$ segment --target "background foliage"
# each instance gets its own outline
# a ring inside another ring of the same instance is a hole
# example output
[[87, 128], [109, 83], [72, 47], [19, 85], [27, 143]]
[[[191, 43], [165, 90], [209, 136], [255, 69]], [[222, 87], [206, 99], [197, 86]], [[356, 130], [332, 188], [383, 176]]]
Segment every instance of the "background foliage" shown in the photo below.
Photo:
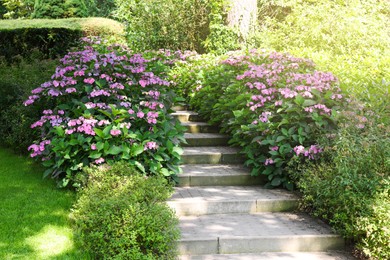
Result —
[[[332, 71], [340, 80], [341, 86], [344, 90], [359, 94], [367, 90], [374, 92], [373, 84], [381, 84], [382, 80], [390, 81], [390, 72], [388, 64], [390, 63], [390, 5], [389, 1], [361, 0], [343, 1], [279, 0], [267, 1], [259, 0], [259, 23], [255, 34], [250, 37], [253, 41], [251, 46], [274, 49], [278, 51], [287, 52], [297, 56], [310, 58], [316, 63], [319, 69], [326, 71]], [[383, 85], [389, 92], [389, 85]]]
[[144, 1], [130, 0], [116, 0], [117, 9], [115, 13], [117, 18], [125, 23], [129, 45], [133, 48], [137, 50], [157, 49], [164, 48], [176, 50], [192, 50], [205, 51], [201, 43], [206, 39], [209, 31], [209, 9], [207, 0], [148, 0]]
[[59, 18], [80, 17], [86, 17], [88, 13], [87, 7], [84, 0], [35, 0], [34, 10], [32, 14], [32, 18]]

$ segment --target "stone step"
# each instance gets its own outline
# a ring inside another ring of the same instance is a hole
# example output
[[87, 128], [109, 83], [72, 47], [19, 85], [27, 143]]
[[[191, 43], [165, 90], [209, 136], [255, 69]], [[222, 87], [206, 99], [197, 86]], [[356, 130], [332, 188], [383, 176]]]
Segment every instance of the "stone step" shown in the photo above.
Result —
[[187, 111], [188, 107], [187, 105], [177, 104], [179, 105], [175, 105], [170, 108], [174, 111]]
[[193, 165], [189, 164], [187, 165], [181, 165], [182, 173], [178, 175], [179, 181], [178, 185], [182, 187], [191, 186], [224, 186], [241, 185], [239, 186], [258, 185], [265, 184], [266, 182], [265, 176], [250, 176], [250, 170], [242, 165], [216, 164], [201, 164]]
[[230, 140], [230, 137], [222, 134], [214, 133], [186, 133], [185, 132], [184, 137], [188, 143], [183, 146], [193, 146], [191, 147], [198, 146], [196, 147], [203, 146], [224, 146], [228, 145], [228, 141]]
[[210, 125], [208, 123], [204, 122], [183, 122], [182, 125], [183, 126], [187, 128], [187, 132], [190, 133], [219, 133], [219, 127]]
[[239, 153], [240, 150], [236, 148], [221, 146], [216, 147], [183, 147], [183, 153], [181, 157], [181, 163], [184, 164], [237, 164], [242, 163], [246, 160]]
[[198, 113], [191, 111], [176, 111], [173, 113], [170, 114], [179, 120], [179, 121], [185, 123], [183, 122], [188, 122], [192, 121], [196, 122], [198, 121], [202, 122], [203, 121], [198, 114]]
[[337, 235], [333, 234], [329, 227], [320, 221], [314, 220], [305, 214], [281, 213], [253, 213], [251, 214], [224, 214], [193, 216], [186, 216], [180, 217], [181, 238], [179, 242], [179, 251], [181, 255], [229, 254], [272, 252], [322, 252], [330, 250], [344, 249], [344, 239]]
[[191, 256], [187, 255], [183, 255], [179, 256], [179, 260], [282, 260], [337, 260], [351, 260], [356, 259], [351, 255], [346, 252], [342, 251], [334, 251], [330, 252], [269, 252], [246, 254], [224, 254], [202, 255], [193, 255]]
[[208, 187], [176, 187], [174, 195], [170, 199], [168, 203], [175, 211], [178, 216], [217, 214], [240, 213], [271, 212], [282, 212], [295, 210], [298, 206], [298, 197], [284, 190], [273, 190], [267, 189], [257, 186], [212, 186]]

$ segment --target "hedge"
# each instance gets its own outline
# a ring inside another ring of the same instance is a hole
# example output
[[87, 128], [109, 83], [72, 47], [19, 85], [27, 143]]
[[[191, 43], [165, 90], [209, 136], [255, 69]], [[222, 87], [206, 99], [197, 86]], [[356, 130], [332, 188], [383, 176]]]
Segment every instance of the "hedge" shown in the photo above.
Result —
[[44, 19], [22, 20], [0, 20], [0, 56], [3, 56], [7, 62], [13, 62], [16, 56], [28, 57], [34, 49], [42, 53], [44, 58], [53, 58], [64, 55], [70, 48], [75, 46], [80, 37], [85, 36], [98, 36], [115, 37], [119, 42], [123, 34], [123, 27], [121, 23], [110, 19], [100, 18], [73, 18], [69, 19]]

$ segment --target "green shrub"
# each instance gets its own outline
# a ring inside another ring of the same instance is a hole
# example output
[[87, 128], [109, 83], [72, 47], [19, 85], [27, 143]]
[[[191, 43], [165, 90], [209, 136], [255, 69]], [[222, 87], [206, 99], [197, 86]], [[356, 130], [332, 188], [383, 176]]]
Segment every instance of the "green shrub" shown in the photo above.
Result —
[[386, 259], [390, 259], [390, 243], [389, 245], [390, 237], [390, 232], [388, 227], [390, 220], [389, 211], [390, 213], [390, 184], [387, 179], [383, 183], [384, 188], [383, 191], [379, 192], [374, 195], [372, 203], [369, 206], [369, 210], [372, 215], [360, 217], [357, 221], [357, 229], [362, 231], [364, 235], [359, 242], [357, 246], [365, 255], [371, 258]]
[[35, 0], [34, 11], [32, 14], [32, 18], [55, 18], [53, 19], [59, 18], [82, 17], [87, 17], [88, 11], [84, 0]]
[[112, 16], [112, 12], [116, 9], [115, 0], [85, 0], [86, 5], [88, 10], [88, 16], [91, 17], [110, 17]]
[[26, 18], [30, 17], [34, 9], [34, 6], [35, 0], [1, 0], [0, 3], [0, 19], [11, 19]]
[[15, 57], [20, 56], [28, 58], [33, 50], [39, 50], [44, 58], [56, 58], [65, 54], [72, 47], [77, 46], [79, 39], [83, 36], [91, 36], [114, 37], [116, 41], [123, 42], [122, 37], [123, 29], [120, 23], [109, 19], [99, 18], [90, 18], [80, 19], [75, 18], [71, 19], [45, 19], [23, 20], [4, 20], [0, 21], [0, 56], [4, 56], [8, 63], [15, 62]]
[[173, 189], [162, 176], [146, 177], [139, 174], [135, 169], [124, 163], [117, 163], [111, 167], [103, 166], [86, 169], [87, 179], [87, 185], [79, 191], [79, 196], [72, 212], [72, 218], [75, 224], [76, 236], [82, 247], [94, 254], [97, 259], [175, 259], [177, 253], [176, 248], [176, 241], [179, 237], [178, 222], [174, 213], [165, 202], [171, 196]]
[[305, 206], [311, 209], [314, 215], [328, 220], [335, 229], [346, 238], [356, 241], [359, 248], [367, 255], [375, 259], [388, 259], [390, 255], [389, 245], [390, 235], [387, 225], [390, 221], [389, 208], [390, 196], [389, 192], [390, 184], [390, 138], [388, 134], [390, 130], [389, 125], [385, 126], [373, 111], [368, 111], [359, 103], [353, 110], [345, 112], [346, 119], [343, 126], [336, 135], [329, 135], [319, 142], [326, 148], [320, 164], [303, 166], [301, 161], [289, 170], [295, 177], [302, 192]]
[[169, 49], [191, 50], [204, 51], [202, 43], [206, 38], [209, 32], [208, 0], [149, 0], [143, 1], [125, 0], [116, 0], [117, 8], [116, 13], [116, 17], [127, 24], [126, 28], [129, 44], [133, 49], [138, 50], [158, 49], [162, 48]]

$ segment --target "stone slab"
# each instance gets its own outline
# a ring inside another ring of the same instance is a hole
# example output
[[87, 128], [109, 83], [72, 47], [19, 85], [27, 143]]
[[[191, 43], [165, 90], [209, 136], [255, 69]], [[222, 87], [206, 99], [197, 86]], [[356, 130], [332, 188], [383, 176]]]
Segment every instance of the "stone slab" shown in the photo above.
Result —
[[219, 128], [216, 126], [209, 125], [208, 123], [204, 122], [184, 122], [183, 121], [182, 126], [186, 127], [188, 133], [219, 133]]
[[198, 146], [196, 147], [203, 146], [225, 146], [227, 145], [230, 138], [231, 137], [222, 134], [214, 133], [186, 133], [185, 132], [184, 137], [188, 143], [184, 145], [187, 146], [193, 146], [191, 147]]
[[213, 186], [209, 187], [176, 187], [174, 194], [167, 203], [175, 210], [177, 215], [182, 216], [195, 215], [216, 214], [239, 213], [270, 212], [292, 211], [298, 207], [298, 198], [291, 193], [281, 190], [270, 190], [255, 186]]
[[235, 185], [240, 186], [257, 185], [261, 185], [266, 183], [266, 177], [262, 175], [263, 176], [251, 176], [250, 170], [242, 165], [236, 164], [237, 165], [225, 164], [199, 164], [193, 165], [190, 164], [181, 166], [183, 172], [178, 176], [179, 180], [179, 186], [230, 186]]
[[244, 162], [244, 158], [239, 154], [239, 149], [231, 147], [219, 146], [215, 146], [211, 147], [184, 147], [182, 157], [181, 163], [184, 164], [238, 164]]
[[183, 255], [179, 256], [179, 260], [351, 260], [355, 259], [352, 255], [342, 251], [333, 251], [331, 252], [266, 252], [260, 253], [238, 254], [225, 254], [203, 255]]
[[171, 113], [172, 116], [176, 118], [181, 122], [187, 122], [192, 121], [196, 122], [198, 121], [202, 122], [203, 121], [199, 115], [198, 114], [198, 113], [191, 111], [176, 111], [173, 113]]
[[[180, 227], [182, 235], [181, 240], [186, 242], [189, 246], [190, 241], [195, 241], [218, 240], [218, 250], [213, 254], [254, 253], [263, 252], [304, 251], [308, 252], [313, 251], [319, 251], [336, 250], [344, 247], [344, 241], [341, 237], [334, 234], [329, 227], [319, 220], [315, 220], [305, 214], [283, 213], [254, 213], [250, 214], [224, 214], [180, 217]], [[182, 254], [187, 254], [198, 255], [195, 249], [187, 248], [186, 252], [179, 252]]]

